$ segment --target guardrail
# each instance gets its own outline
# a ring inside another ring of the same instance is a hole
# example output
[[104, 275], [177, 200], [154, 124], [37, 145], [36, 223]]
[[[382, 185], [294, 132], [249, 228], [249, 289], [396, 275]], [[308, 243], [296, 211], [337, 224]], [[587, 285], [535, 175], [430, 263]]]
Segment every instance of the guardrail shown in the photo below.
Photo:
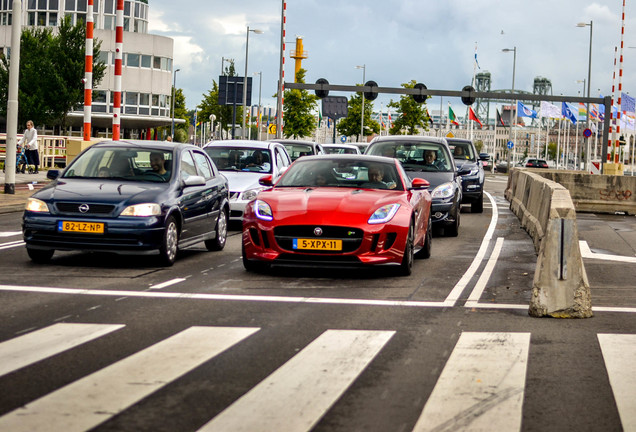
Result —
[[522, 227], [532, 236], [538, 257], [534, 276], [532, 297], [528, 313], [535, 317], [548, 316], [559, 318], [586, 318], [592, 316], [592, 310], [590, 288], [580, 250], [576, 220], [576, 211], [568, 189], [558, 183], [544, 178], [534, 170], [513, 168], [509, 176], [506, 197], [510, 202], [511, 209], [520, 220]]
[[[38, 135], [38, 147], [40, 158], [40, 163], [41, 167], [52, 168], [56, 166], [56, 165], [61, 167], [66, 165], [66, 149], [67, 141], [72, 138], [61, 136]], [[5, 162], [6, 156], [6, 134], [0, 134], [0, 160]], [[20, 133], [17, 137], [19, 141], [22, 136]]]

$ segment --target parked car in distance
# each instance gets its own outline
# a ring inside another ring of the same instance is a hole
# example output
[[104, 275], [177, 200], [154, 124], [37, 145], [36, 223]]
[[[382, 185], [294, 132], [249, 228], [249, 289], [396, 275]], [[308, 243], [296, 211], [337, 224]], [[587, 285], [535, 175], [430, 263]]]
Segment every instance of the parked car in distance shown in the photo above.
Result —
[[361, 154], [360, 150], [357, 146], [350, 144], [323, 144], [322, 146], [325, 154]]
[[287, 139], [273, 139], [269, 142], [276, 142], [284, 145], [290, 157], [292, 162], [299, 158], [299, 157], [311, 155], [324, 154], [322, 145], [312, 141], [308, 141]]
[[171, 266], [176, 258], [178, 250], [203, 241], [208, 250], [222, 250], [226, 244], [229, 209], [228, 183], [204, 151], [194, 145], [151, 141], [107, 141], [94, 144], [78, 155], [61, 174], [59, 170], [49, 170], [47, 176], [52, 182], [32, 195], [27, 202], [22, 224], [23, 234], [28, 254], [33, 261], [40, 263], [49, 261], [57, 250], [71, 250], [145, 254], [158, 253], [162, 265]]
[[471, 204], [471, 213], [483, 213], [483, 191], [485, 175], [481, 160], [479, 160], [475, 146], [471, 140], [458, 138], [446, 138], [453, 156], [458, 172], [462, 179], [462, 204]]
[[244, 266], [249, 272], [269, 266], [355, 268], [373, 266], [386, 266], [398, 269], [401, 275], [411, 275], [414, 256], [428, 258], [431, 252], [432, 228], [430, 215], [431, 197], [428, 191], [429, 183], [421, 178], [410, 179], [396, 159], [361, 155], [324, 155], [299, 158], [275, 184], [270, 175], [263, 177], [260, 184], [271, 187], [260, 192], [255, 200], [248, 203], [243, 221], [242, 252]]
[[212, 159], [224, 176], [228, 179], [230, 194], [230, 221], [241, 221], [247, 203], [255, 198], [258, 192], [266, 187], [259, 184], [259, 178], [266, 174], [271, 174], [275, 182], [292, 162], [283, 144], [276, 142], [268, 142], [248, 140], [222, 140], [210, 142], [202, 148]]
[[517, 164], [517, 166], [531, 168], [549, 168], [547, 161], [543, 160], [544, 159], [529, 158], [525, 158], [525, 159]]
[[483, 153], [479, 153], [479, 159], [482, 163], [482, 164], [484, 171], [493, 171], [494, 165], [493, 161], [491, 158], [490, 154], [481, 152]]
[[462, 197], [461, 177], [457, 174], [456, 166], [446, 139], [442, 138], [425, 136], [384, 136], [374, 138], [366, 151], [366, 155], [381, 155], [398, 159], [406, 172], [411, 179], [420, 178], [426, 179], [430, 184], [432, 199], [432, 221], [435, 228], [443, 229], [446, 236], [455, 236], [459, 235], [460, 217], [460, 209]]

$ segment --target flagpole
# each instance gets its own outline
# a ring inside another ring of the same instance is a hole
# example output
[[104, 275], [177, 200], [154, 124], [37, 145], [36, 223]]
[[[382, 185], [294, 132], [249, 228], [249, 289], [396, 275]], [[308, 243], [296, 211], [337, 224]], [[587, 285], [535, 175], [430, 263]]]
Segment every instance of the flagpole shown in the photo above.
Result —
[[578, 160], [578, 148], [579, 130], [579, 126], [578, 115], [577, 117], [576, 129], [575, 136], [575, 149], [574, 154], [575, 170], [579, 170], [580, 168], [580, 164]]
[[561, 129], [562, 123], [561, 119], [558, 119], [558, 133], [557, 146], [557, 150], [555, 159], [556, 167], [557, 171], [559, 168], [559, 160], [560, 156], [561, 140]]

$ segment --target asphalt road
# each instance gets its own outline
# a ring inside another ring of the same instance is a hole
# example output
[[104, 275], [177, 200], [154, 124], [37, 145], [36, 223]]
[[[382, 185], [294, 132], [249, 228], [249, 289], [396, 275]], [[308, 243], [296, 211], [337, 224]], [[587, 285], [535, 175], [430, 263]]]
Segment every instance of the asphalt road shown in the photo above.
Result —
[[245, 273], [240, 258], [240, 232], [232, 231], [225, 251], [218, 253], [197, 247], [182, 252], [176, 264], [168, 269], [155, 266], [152, 257], [123, 257], [104, 254], [56, 253], [50, 265], [32, 265], [19, 239], [20, 213], [0, 214], [0, 385], [0, 431], [38, 430], [157, 431], [237, 430], [396, 431], [425, 430], [636, 430], [636, 263], [628, 261], [636, 255], [636, 218], [619, 215], [578, 215], [580, 237], [590, 247], [586, 264], [596, 316], [583, 320], [536, 319], [527, 315], [536, 260], [533, 245], [502, 197], [506, 177], [488, 177], [487, 187], [490, 197], [482, 215], [464, 208], [459, 238], [434, 237], [431, 259], [416, 260], [412, 276], [399, 277], [380, 271], [279, 270], [265, 274]]

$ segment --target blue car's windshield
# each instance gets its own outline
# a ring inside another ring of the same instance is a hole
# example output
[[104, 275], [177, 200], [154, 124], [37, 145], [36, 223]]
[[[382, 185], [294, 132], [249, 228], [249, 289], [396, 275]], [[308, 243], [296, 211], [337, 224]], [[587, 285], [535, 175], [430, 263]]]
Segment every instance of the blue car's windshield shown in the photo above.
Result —
[[203, 149], [213, 160], [218, 169], [225, 171], [247, 171], [263, 173], [271, 173], [271, 154], [269, 150], [258, 148], [235, 147], [227, 146], [210, 146]]
[[110, 147], [92, 147], [77, 157], [64, 172], [62, 178], [123, 179], [133, 181], [166, 182], [171, 178], [173, 156], [173, 152], [150, 148]]
[[371, 145], [367, 150], [366, 154], [383, 156], [396, 158], [401, 162], [405, 170], [410, 171], [452, 171], [453, 167], [451, 161], [451, 157], [446, 146], [435, 142], [425, 142], [427, 141], [415, 142], [387, 141]]

